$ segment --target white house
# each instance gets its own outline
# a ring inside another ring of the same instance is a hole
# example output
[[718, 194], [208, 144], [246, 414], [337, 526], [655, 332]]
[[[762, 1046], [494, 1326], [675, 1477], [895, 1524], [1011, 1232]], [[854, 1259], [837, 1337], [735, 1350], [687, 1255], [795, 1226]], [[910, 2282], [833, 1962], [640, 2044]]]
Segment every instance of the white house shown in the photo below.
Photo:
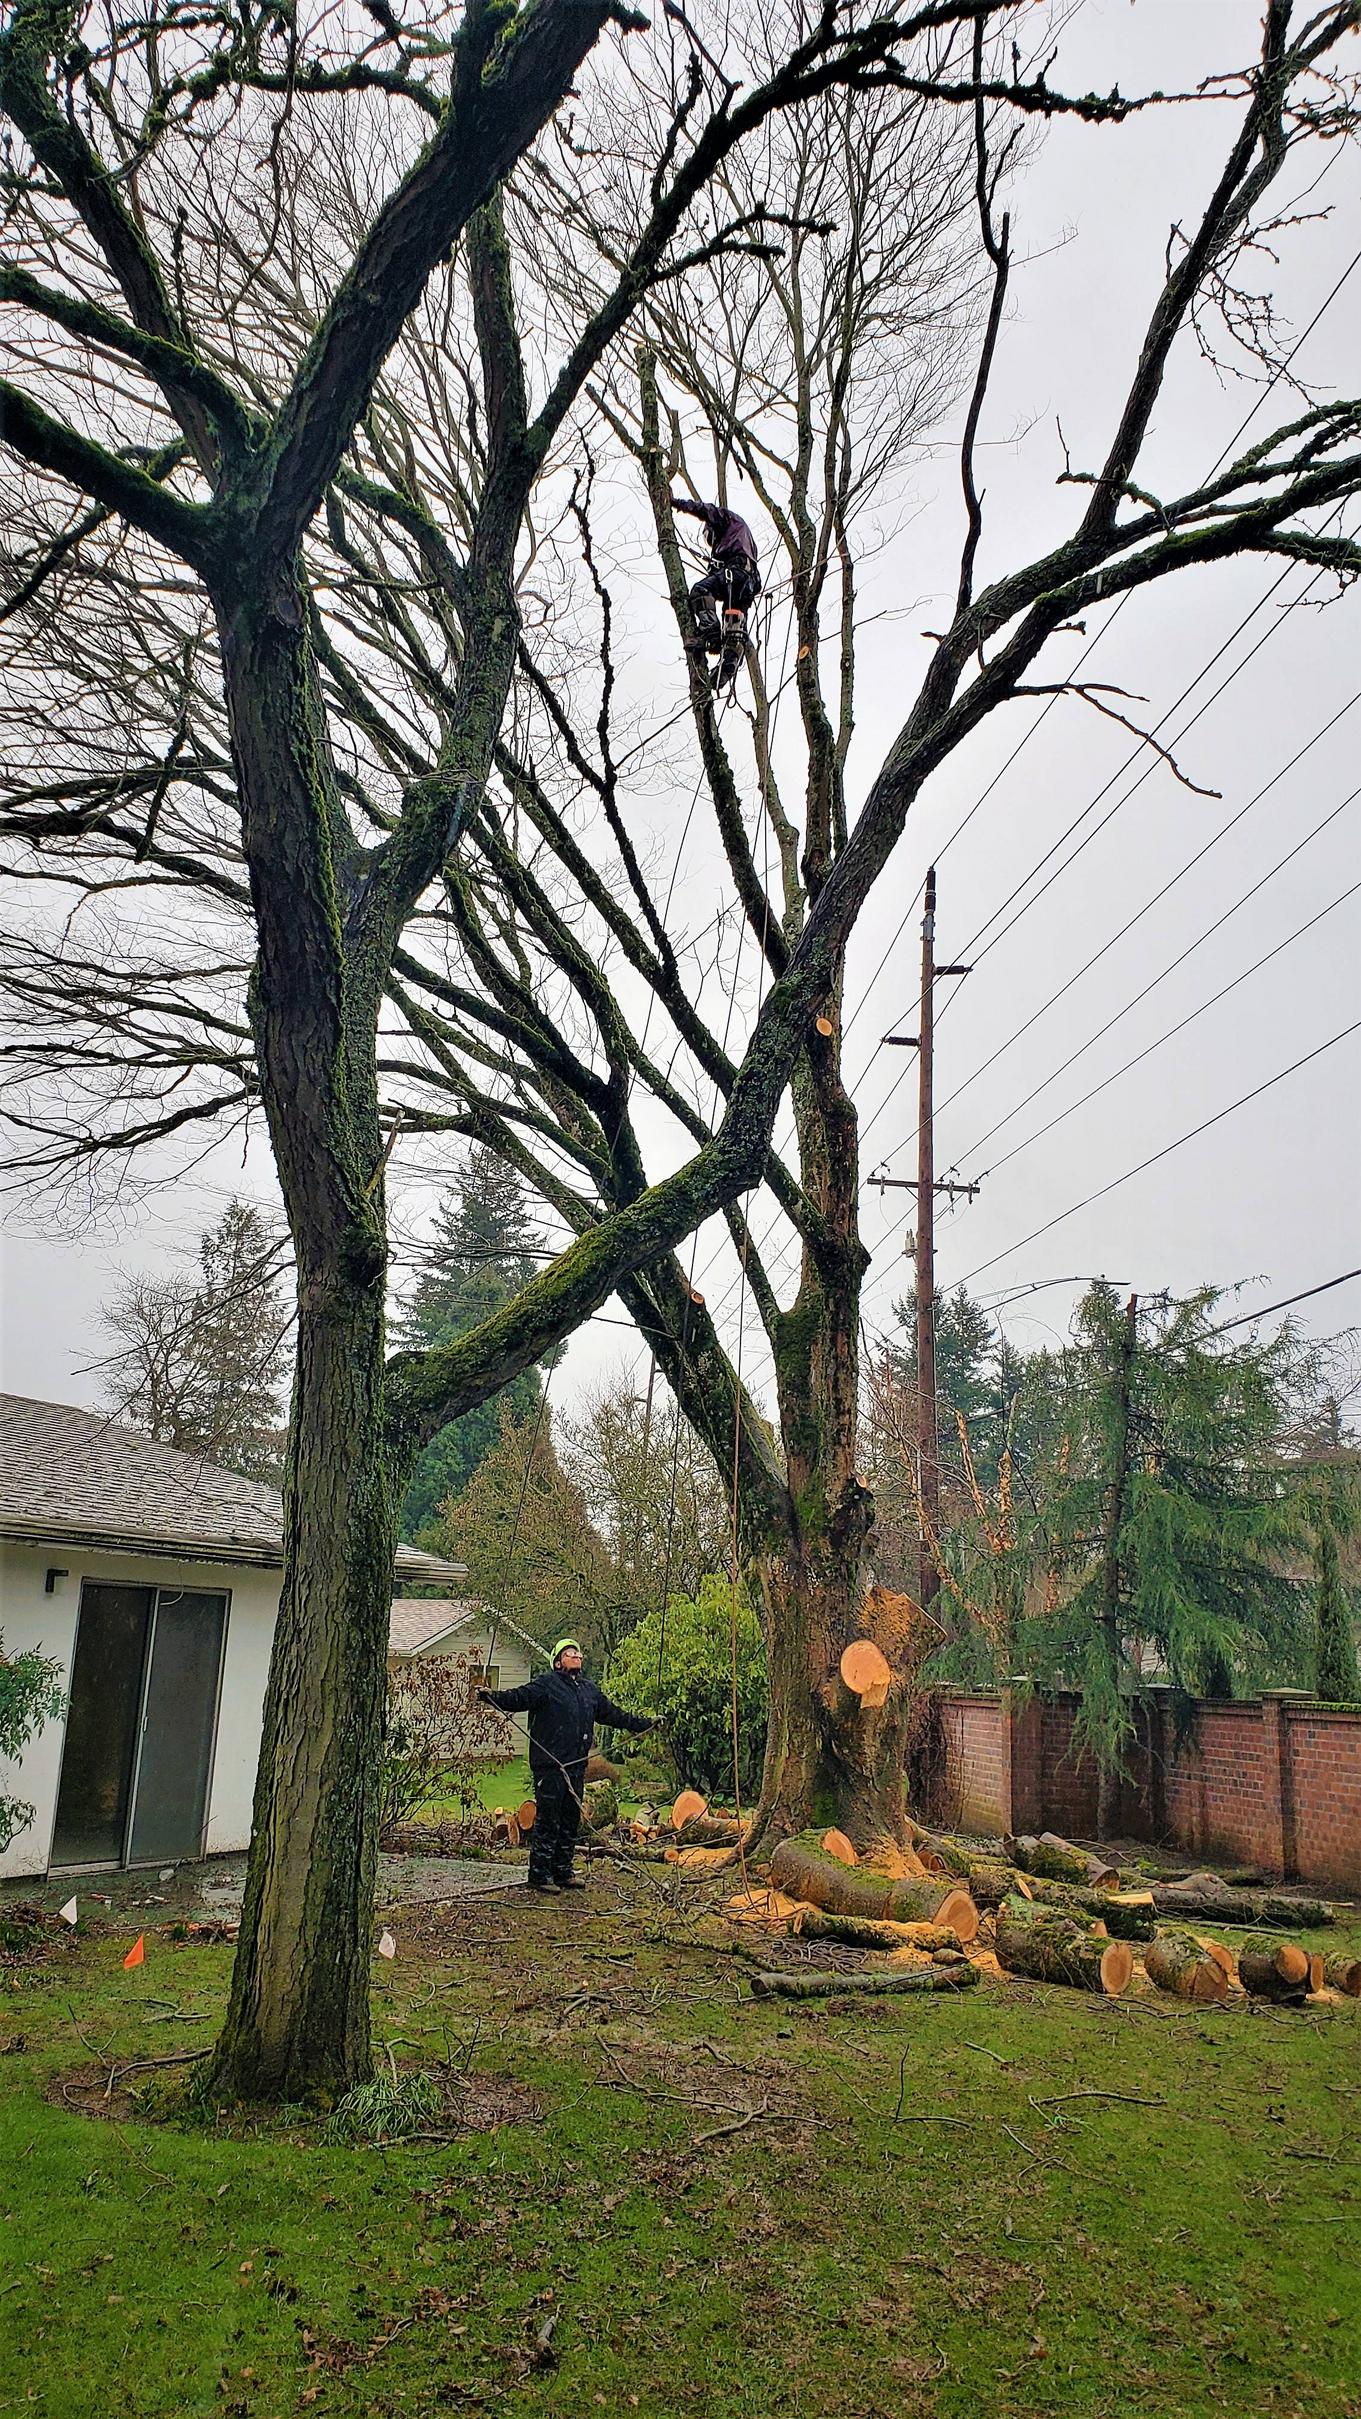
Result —
[[[95, 1866], [153, 1865], [243, 1848], [248, 1842], [267, 1670], [282, 1581], [282, 1503], [274, 1489], [207, 1465], [83, 1409], [0, 1394], [0, 1634], [7, 1655], [36, 1647], [58, 1664], [67, 1706], [12, 1765], [0, 1760], [0, 1792], [34, 1805], [34, 1819], [0, 1858], [0, 1878]], [[462, 1567], [402, 1546], [395, 1565], [401, 1582], [445, 1588], [466, 1576]]]
[[491, 1688], [509, 1688], [521, 1686], [531, 1674], [529, 1653], [503, 1624], [497, 1624], [486, 1606], [468, 1600], [452, 1598], [396, 1598], [391, 1608], [390, 1659], [398, 1664], [435, 1657], [476, 1658]]

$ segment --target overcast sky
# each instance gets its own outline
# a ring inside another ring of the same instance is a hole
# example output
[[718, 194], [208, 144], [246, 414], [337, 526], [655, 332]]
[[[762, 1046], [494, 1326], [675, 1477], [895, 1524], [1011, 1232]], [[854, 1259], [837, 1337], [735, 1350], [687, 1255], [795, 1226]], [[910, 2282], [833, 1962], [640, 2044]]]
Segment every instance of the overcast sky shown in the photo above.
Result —
[[[1094, 646], [1083, 670], [1146, 696], [1188, 775], [1219, 797], [1192, 795], [1147, 751], [1074, 700], [998, 714], [930, 785], [857, 931], [848, 986], [847, 1071], [863, 1114], [863, 1172], [913, 1173], [916, 1075], [912, 1054], [876, 1046], [887, 1030], [915, 1030], [921, 877], [939, 865], [938, 955], [976, 964], [939, 1018], [937, 1168], [984, 1179], [978, 1200], [939, 1222], [938, 1282], [987, 1296], [1046, 1286], [1004, 1310], [1009, 1333], [1025, 1349], [1062, 1335], [1080, 1281], [1100, 1271], [1141, 1290], [1245, 1283], [1241, 1307], [1267, 1306], [1361, 1262], [1361, 1033], [1333, 1042], [1361, 1013], [1361, 852], [1361, 702], [1361, 598], [1316, 608], [1329, 583], [1259, 562], [1191, 573], [1133, 599]], [[1228, 105], [1153, 112], [1119, 130], [1054, 127], [1015, 196], [1018, 270], [980, 458], [988, 496], [981, 578], [1029, 556], [1073, 520], [1055, 418], [1079, 467], [1100, 459], [1161, 271], [1170, 222], [1198, 212], [1230, 135]], [[93, 1401], [94, 1314], [121, 1267], [167, 1265], [236, 1190], [269, 1198], [269, 1163], [257, 1148], [247, 1161], [222, 1151], [176, 1184], [73, 1235], [11, 1209], [3, 1242], [3, 1386], [67, 1401]], [[925, 666], [929, 630], [957, 576], [960, 517], [956, 466], [947, 453], [916, 474], [897, 538], [865, 569], [865, 610], [888, 611], [866, 638], [851, 796], [874, 773]], [[1084, 0], [1063, 39], [1060, 79], [1068, 90], [1186, 86], [1255, 47], [1256, 0]], [[1294, 336], [1311, 326], [1294, 367], [1317, 395], [1361, 392], [1361, 266], [1329, 301], [1361, 247], [1361, 153], [1338, 146], [1308, 206], [1329, 218], [1284, 234], [1277, 293]], [[1220, 380], [1186, 345], [1164, 392], [1144, 473], [1170, 492], [1206, 475], [1261, 396], [1259, 387]], [[883, 1329], [912, 1274], [902, 1249], [910, 1196], [866, 1190], [867, 1328]], [[639, 1351], [614, 1305], [572, 1344], [554, 1394]], [[735, 1346], [738, 1299], [718, 1234], [702, 1236], [696, 1274]], [[712, 835], [694, 832], [677, 890], [696, 922], [718, 879]], [[644, 614], [632, 673], [681, 698], [684, 673]], [[1301, 1306], [1302, 1324], [1320, 1335], [1361, 1320], [1361, 1283]], [[418, 1227], [430, 1195], [397, 1174], [402, 1229]], [[1252, 422], [1252, 438], [1301, 407], [1279, 386]], [[749, 1324], [743, 1369], [759, 1381], [764, 1349]], [[1084, 642], [1045, 657], [1045, 678], [1073, 666]], [[665, 837], [665, 802], [638, 811]]]

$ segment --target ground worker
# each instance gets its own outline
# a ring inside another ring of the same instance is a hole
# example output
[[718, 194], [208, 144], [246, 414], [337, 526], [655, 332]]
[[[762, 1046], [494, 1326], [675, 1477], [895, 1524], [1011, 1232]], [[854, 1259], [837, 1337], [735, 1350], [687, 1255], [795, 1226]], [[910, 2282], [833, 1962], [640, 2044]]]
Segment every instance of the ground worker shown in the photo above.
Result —
[[[709, 540], [710, 564], [705, 576], [690, 588], [689, 599], [696, 623], [698, 650], [711, 654], [722, 654], [726, 647], [745, 642], [746, 612], [761, 590], [756, 541], [746, 520], [720, 505], [672, 497], [673, 510], [702, 520]], [[741, 615], [740, 629], [725, 628], [723, 613]]]
[[627, 1712], [612, 1703], [595, 1683], [584, 1676], [582, 1651], [577, 1639], [565, 1636], [553, 1646], [551, 1670], [537, 1674], [524, 1686], [505, 1690], [477, 1689], [478, 1697], [505, 1713], [528, 1713], [529, 1759], [537, 1811], [530, 1837], [529, 1889], [548, 1893], [586, 1886], [573, 1872], [573, 1856], [582, 1809], [587, 1765], [596, 1720], [640, 1734], [656, 1727], [651, 1720]]

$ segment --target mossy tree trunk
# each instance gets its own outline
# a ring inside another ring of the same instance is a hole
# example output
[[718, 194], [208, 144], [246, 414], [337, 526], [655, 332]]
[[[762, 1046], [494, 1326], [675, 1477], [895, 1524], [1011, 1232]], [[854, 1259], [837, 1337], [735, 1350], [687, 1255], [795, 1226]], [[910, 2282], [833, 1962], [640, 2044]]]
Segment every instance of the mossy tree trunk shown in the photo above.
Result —
[[273, 592], [222, 614], [224, 663], [259, 942], [252, 998], [262, 1090], [295, 1250], [298, 1287], [297, 1351], [285, 1488], [284, 1576], [267, 1690], [245, 1903], [227, 2018], [207, 2083], [230, 2098], [329, 2099], [370, 2070], [369, 1967], [389, 1615], [402, 1472], [394, 1469], [385, 1423], [385, 1303], [387, 1264], [375, 1045], [383, 954], [365, 942], [372, 915], [363, 880], [371, 872], [344, 819], [329, 772], [302, 586], [284, 570]]

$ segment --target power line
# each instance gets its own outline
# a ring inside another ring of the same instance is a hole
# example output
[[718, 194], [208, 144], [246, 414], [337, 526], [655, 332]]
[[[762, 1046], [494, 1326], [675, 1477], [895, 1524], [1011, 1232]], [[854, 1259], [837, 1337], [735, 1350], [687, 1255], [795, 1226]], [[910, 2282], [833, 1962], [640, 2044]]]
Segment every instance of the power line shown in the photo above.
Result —
[[1273, 1303], [1260, 1310], [1244, 1314], [1210, 1331], [1214, 1335], [1226, 1334], [1236, 1328], [1268, 1318], [1299, 1303], [1329, 1292], [1344, 1284], [1361, 1278], [1361, 1267], [1337, 1276], [1323, 1283]]
[[974, 1277], [1021, 1249], [1168, 1156], [1294, 1074], [1333, 1047], [1361, 1029], [1360, 1018], [1258, 1086], [1105, 1185], [1059, 1213], [1011, 1247], [1003, 1249], [968, 1272], [958, 1283], [967, 1286]]
[[[1011, 1033], [998, 1047], [991, 1060], [987, 1060], [979, 1067], [974, 1067], [974, 1073], [965, 1075], [965, 1080], [960, 1084], [955, 1084], [955, 1090], [945, 1096], [945, 1101], [940, 1101], [940, 1111], [949, 1106], [952, 1101], [956, 1101], [960, 1097], [960, 1093], [965, 1093], [969, 1088], [969, 1084], [973, 1084], [982, 1075], [989, 1071], [989, 1067], [993, 1067], [997, 1060], [1008, 1048], [1014, 1040], [1020, 1040], [1020, 1036], [1037, 1023], [1037, 1018], [1047, 1013], [1047, 1009], [1051, 1009], [1057, 1001], [1073, 988], [1076, 982], [1081, 982], [1081, 977], [1092, 968], [1100, 959], [1105, 957], [1110, 949], [1117, 945], [1117, 941], [1121, 941], [1134, 928], [1134, 924], [1138, 924], [1148, 913], [1160, 904], [1160, 900], [1165, 900], [1170, 890], [1174, 890], [1183, 878], [1208, 854], [1214, 847], [1218, 847], [1218, 843], [1230, 832], [1233, 832], [1233, 827], [1243, 820], [1248, 813], [1252, 813], [1252, 809], [1259, 805], [1265, 796], [1269, 796], [1269, 792], [1281, 781], [1284, 781], [1284, 776], [1295, 769], [1297, 764], [1310, 752], [1310, 747], [1317, 745], [1317, 740], [1322, 740], [1322, 738], [1327, 738], [1327, 734], [1341, 721], [1344, 714], [1348, 714], [1357, 704], [1361, 704], [1361, 689], [1356, 693], [1356, 697], [1349, 698], [1349, 703], [1332, 716], [1332, 720], [1313, 734], [1313, 738], [1306, 740], [1301, 750], [1296, 750], [1296, 754], [1288, 760], [1288, 764], [1281, 764], [1281, 768], [1276, 774], [1272, 774], [1272, 778], [1259, 790], [1254, 798], [1247, 798], [1247, 802], [1243, 808], [1238, 808], [1238, 812], [1228, 818], [1228, 822], [1224, 822], [1212, 836], [1204, 842], [1204, 847], [1197, 849], [1197, 853], [1187, 859], [1187, 863], [1163, 883], [1163, 887], [1156, 891], [1150, 899], [1143, 903], [1143, 907], [1139, 907], [1139, 912], [1130, 916], [1128, 924], [1122, 924], [1122, 928], [1116, 934], [1112, 934], [1112, 940], [1103, 942], [1101, 947], [1089, 958], [1087, 963], [1079, 968], [1075, 975], [1071, 975], [1066, 982], [1057, 989], [1047, 1001], [1042, 1001], [1042, 1006], [1035, 1010], [1035, 1014], [1032, 1014], [1023, 1025], [1015, 1029], [1015, 1033]], [[1044, 1091], [1056, 1078], [1060, 1074], [1064, 1074], [1064, 1069], [1071, 1066], [1072, 1062], [1083, 1055], [1083, 1050], [1087, 1050], [1093, 1040], [1100, 1040], [1100, 1033], [1110, 1033], [1110, 1029], [1115, 1023], [1119, 1023], [1119, 1016], [1124, 1016], [1131, 1007], [1139, 1004], [1139, 1000], [1146, 996], [1147, 989], [1152, 989], [1157, 985], [1146, 985], [1146, 989], [1136, 995], [1136, 999], [1131, 999], [1111, 1018], [1107, 1018], [1107, 1023], [1100, 1028], [1100, 1032], [1090, 1036], [1090, 1043], [1083, 1043], [1080, 1050], [1074, 1050], [1061, 1067], [1056, 1067], [1053, 1074], [1044, 1079], [1044, 1084], [1038, 1084], [1025, 1097], [1030, 1102], [1040, 1091]], [[1317, 833], [1330, 822], [1339, 815], [1346, 806], [1351, 806], [1351, 798], [1357, 795], [1355, 790], [1348, 798], [1344, 798], [1342, 805], [1332, 809], [1333, 812], [1323, 818], [1319, 825], [1315, 825], [1315, 830], [1304, 837], [1296, 845], [1296, 849], [1289, 849], [1279, 865], [1272, 868], [1272, 873], [1267, 873], [1267, 876], [1262, 876], [1262, 881], [1272, 881], [1272, 876], [1280, 871], [1282, 866], [1290, 861], [1292, 856], [1298, 855], [1298, 849], [1303, 849], [1303, 847], [1308, 847], [1308, 843], [1313, 837], [1317, 837]], [[1255, 883], [1252, 888], [1235, 903], [1235, 907], [1230, 907], [1223, 916], [1218, 920], [1218, 924], [1211, 924], [1205, 934], [1201, 934], [1197, 940], [1192, 943], [1192, 947], [1199, 946], [1199, 942], [1209, 938], [1209, 934], [1217, 929], [1219, 924], [1226, 922], [1226, 917], [1234, 912], [1236, 907], [1242, 907], [1252, 896], [1252, 890], [1258, 890], [1262, 887], [1262, 883]], [[1008, 1118], [1001, 1118], [994, 1127], [989, 1127], [989, 1135], [980, 1138], [986, 1142], [990, 1135], [994, 1135], [994, 1132], [998, 1132], [998, 1127], [1005, 1125], [1011, 1115], [1018, 1115], [1018, 1110], [1025, 1107], [1025, 1101], [1020, 1101], [1016, 1110], [1008, 1110]], [[1098, 1084], [1093, 1091], [1093, 1093], [1086, 1093], [1083, 1097], [1083, 1101], [1077, 1101], [1073, 1104], [1073, 1108], [1078, 1108], [1095, 1095], [1095, 1091], [1101, 1091], [1105, 1088], [1105, 1084]], [[1163, 970], [1163, 974], [1156, 978], [1157, 981], [1163, 980], [1163, 975], [1168, 975], [1172, 970], [1172, 965], [1181, 965], [1183, 959], [1189, 957], [1189, 947], [1186, 951], [1182, 951], [1182, 957], [1177, 959], [1170, 967]], [[1149, 1052], [1139, 1052], [1139, 1056], [1134, 1060], [1129, 1060], [1129, 1064], [1123, 1069], [1117, 1069], [1117, 1074], [1127, 1074], [1129, 1067], [1134, 1067], [1134, 1064], [1139, 1064], [1139, 1057], [1146, 1057]], [[996, 1166], [1002, 1166], [1006, 1164], [1006, 1160], [1013, 1156], [1013, 1151], [1008, 1151], [1008, 1153], [1003, 1161], [996, 1161]], [[1117, 1080], [1117, 1076], [1107, 1076], [1107, 1084], [1113, 1084]], [[880, 1236], [880, 1241], [884, 1241], [888, 1231], [892, 1231], [892, 1229], [885, 1229], [885, 1236]], [[882, 1282], [882, 1275], [887, 1275], [887, 1269], [874, 1283]], [[1206, 1001], [1206, 1006], [1214, 1006], [1214, 1001]], [[865, 1287], [865, 1294], [868, 1294], [873, 1287]], [[1206, 704], [1211, 704], [1215, 699], [1206, 699]], [[1298, 934], [1293, 934], [1290, 939], [1298, 939]], [[1163, 1035], [1164, 1040], [1170, 1040], [1170, 1035]], [[1042, 1127], [1042, 1132], [1047, 1132], [1050, 1127]], [[1038, 1138], [1033, 1135], [1029, 1138], [1034, 1142]], [[1023, 1149], [1023, 1144], [1019, 1144], [1015, 1149]], [[974, 1144], [974, 1149], [978, 1148], [980, 1144]], [[1339, 902], [1334, 902], [1334, 905], [1339, 905]], [[875, 1251], [878, 1251], [878, 1246], [875, 1246]], [[1052, 1122], [1059, 1122], [1059, 1120], [1052, 1120]], [[1177, 1030], [1177, 1028], [1172, 1028], [1172, 1030]], [[1275, 627], [1279, 627], [1278, 623]], [[867, 1126], [864, 1130], [868, 1130]]]
[[[1359, 691], [1321, 730], [1315, 732], [1311, 738], [1265, 787], [1219, 829], [1173, 877], [1074, 974], [1020, 1026], [1011, 1031], [991, 1057], [962, 1081], [939, 1107], [943, 1110], [973, 1082], [995, 1064], [996, 1060], [1118, 943], [1151, 908], [1159, 903], [1194, 866], [1251, 811], [1277, 782], [1286, 776], [1311, 748], [1332, 729], [1334, 724], [1361, 699]], [[1090, 844], [1157, 770], [1157, 759], [1146, 766], [1136, 779], [1071, 853], [1054, 871], [1004, 928], [979, 948], [978, 943], [995, 918], [989, 918], [963, 946], [968, 951], [975, 953], [974, 963], [978, 963], [1013, 930], [1022, 918], [1072, 864], [1083, 849]], [[1283, 626], [1283, 617], [1263, 631], [1239, 663], [1231, 670], [1181, 727], [1171, 744], [1175, 747], [1215, 703]], [[1225, 642], [1155, 727], [1155, 732], [1194, 690], [1263, 606], [1268, 603], [1294, 566], [1290, 565], [1270, 586]], [[1136, 760], [1141, 750], [1135, 749], [1054, 845], [1058, 848], [1081, 824], [1092, 810]], [[890, 1103], [903, 1079], [901, 1075], [876, 1109], [862, 1132], [861, 1141]], [[1005, 913], [1005, 908], [1053, 853], [1052, 848], [1012, 892], [997, 914]], [[1305, 601], [1310, 589], [1322, 575], [1314, 571], [1298, 598], [1293, 599], [1287, 610], [1293, 610]]]
[[1012, 1146], [986, 1173], [991, 1174], [1081, 1108], [1188, 1027], [1341, 905], [1361, 891], [1360, 880], [1319, 911], [1254, 963], [1111, 1074], [1021, 1142]]
[[[1320, 322], [1361, 263], [1361, 249], [1357, 250], [1291, 349], [1219, 455], [1206, 478], [1213, 478], [1232, 452]], [[1059, 702], [1058, 695], [1049, 700], [957, 826], [933, 852], [937, 866], [962, 833]], [[920, 883], [903, 917], [861, 997], [859, 1004], [844, 1028], [846, 1035], [865, 1005], [908, 924], [922, 891]], [[1080, 671], [1130, 601], [1131, 591], [1121, 596], [1074, 666], [1074, 672]], [[1217, 658], [1212, 658], [1207, 671]]]
[[1361, 787], [1342, 800], [1211, 924], [1202, 931], [1180, 953], [1079, 1046], [1064, 1061], [990, 1127], [961, 1157], [969, 1160], [997, 1133], [1064, 1073], [1176, 971], [1256, 895], [1361, 796]]

